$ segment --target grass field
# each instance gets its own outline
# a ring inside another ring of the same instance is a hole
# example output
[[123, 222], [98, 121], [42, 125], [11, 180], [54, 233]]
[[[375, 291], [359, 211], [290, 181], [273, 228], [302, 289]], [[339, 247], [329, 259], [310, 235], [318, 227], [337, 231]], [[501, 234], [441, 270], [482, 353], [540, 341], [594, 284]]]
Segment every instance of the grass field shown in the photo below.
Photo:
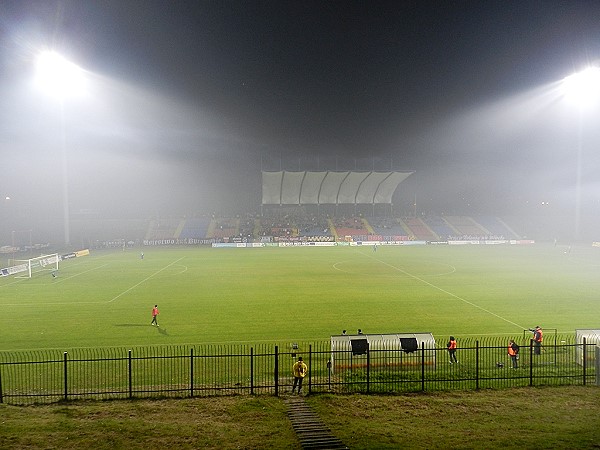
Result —
[[[560, 247], [536, 244], [529, 246], [429, 246], [379, 247], [376, 252], [369, 247], [216, 249], [208, 248], [145, 248], [143, 261], [136, 250], [93, 251], [91, 255], [62, 262], [57, 279], [44, 272], [30, 279], [0, 278], [0, 306], [3, 314], [0, 332], [0, 350], [175, 344], [195, 343], [270, 342], [301, 340], [323, 340], [346, 329], [352, 334], [359, 328], [368, 333], [431, 332], [441, 340], [452, 334], [457, 336], [514, 335], [538, 324], [547, 329], [556, 328], [559, 333], [569, 333], [578, 328], [600, 328], [600, 248], [578, 247], [567, 253]], [[150, 326], [150, 312], [154, 303], [160, 307], [159, 328]]]

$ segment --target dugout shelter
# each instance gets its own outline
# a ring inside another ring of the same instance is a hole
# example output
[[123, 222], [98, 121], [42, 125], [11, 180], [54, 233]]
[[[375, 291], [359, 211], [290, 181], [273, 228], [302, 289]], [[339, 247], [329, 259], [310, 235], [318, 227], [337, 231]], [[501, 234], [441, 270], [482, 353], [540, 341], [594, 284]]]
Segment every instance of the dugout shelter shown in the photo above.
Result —
[[[600, 329], [576, 329], [576, 343], [578, 344], [576, 347], [576, 362], [581, 365], [583, 365], [584, 357], [584, 352], [583, 348], [584, 338], [586, 344], [595, 344], [596, 346], [600, 346]], [[587, 347], [586, 354], [586, 359], [588, 363], [594, 361], [596, 357], [596, 352], [589, 347]]]
[[[424, 359], [425, 364], [435, 366], [436, 359], [435, 340], [431, 332], [421, 333], [371, 334], [341, 335], [331, 335], [331, 372], [334, 373], [349, 369], [366, 367], [368, 362], [371, 367], [395, 366], [408, 367], [420, 367]], [[422, 348], [429, 351], [421, 352]]]

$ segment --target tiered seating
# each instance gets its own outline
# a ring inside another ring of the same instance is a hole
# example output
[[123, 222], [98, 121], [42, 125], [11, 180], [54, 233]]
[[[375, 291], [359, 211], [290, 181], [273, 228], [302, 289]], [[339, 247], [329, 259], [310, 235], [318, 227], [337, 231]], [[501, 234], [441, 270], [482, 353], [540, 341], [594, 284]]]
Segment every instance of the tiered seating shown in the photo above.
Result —
[[386, 236], [391, 236], [406, 235], [406, 232], [403, 227], [399, 224], [397, 220], [393, 218], [369, 218], [369, 223], [373, 229], [374, 233], [379, 235]]
[[337, 218], [333, 219], [337, 235], [341, 238], [345, 236], [365, 236], [369, 235], [369, 232], [365, 226], [361, 218], [357, 217], [351, 218]]
[[457, 234], [452, 229], [441, 217], [437, 216], [426, 216], [423, 220], [429, 227], [432, 230], [441, 238], [446, 239], [450, 236]]
[[179, 235], [179, 239], [187, 239], [191, 238], [196, 239], [203, 239], [206, 237], [208, 229], [210, 223], [210, 219], [206, 218], [192, 218], [186, 220], [182, 230]]
[[282, 219], [268, 218], [262, 218], [260, 222], [260, 230], [259, 232], [260, 236], [271, 236], [277, 238], [289, 238], [298, 236], [298, 231], [297, 227], [291, 218], [287, 217]]
[[219, 219], [214, 219], [210, 227], [213, 230], [208, 233], [208, 238], [218, 238], [216, 239], [236, 237], [239, 234], [238, 227], [239, 220], [234, 218], [221, 218]]
[[244, 219], [240, 219], [239, 226], [239, 232], [240, 236], [246, 239], [253, 239], [255, 236], [255, 232], [257, 224], [256, 223], [256, 219], [250, 215]]
[[151, 221], [146, 236], [146, 240], [153, 240], [172, 239], [177, 238], [177, 232], [181, 223], [181, 219], [161, 219]]
[[303, 218], [298, 220], [297, 224], [298, 232], [299, 236], [331, 236], [328, 223], [326, 219], [313, 216], [311, 217]]
[[489, 235], [488, 231], [483, 228], [475, 223], [470, 217], [462, 216], [445, 216], [445, 220], [455, 229], [456, 229], [459, 235], [453, 237], [459, 237], [463, 236], [469, 239], [478, 239], [481, 237]]
[[500, 220], [496, 217], [492, 216], [478, 216], [474, 218], [477, 223], [481, 225], [494, 236], [500, 237], [504, 237], [508, 239], [515, 239], [520, 238], [511, 230]]
[[[367, 220], [361, 217], [345, 217], [329, 218], [291, 213], [281, 217], [256, 217], [249, 215], [244, 218], [229, 218], [213, 219], [206, 234], [206, 238], [254, 240], [287, 241], [328, 240], [336, 238], [341, 240], [350, 235], [354, 241], [397, 241], [412, 239], [429, 241], [469, 239], [473, 240], [518, 238], [497, 218], [479, 218], [488, 227], [478, 223], [469, 217], [461, 216], [432, 216], [400, 219], [396, 218], [371, 218]], [[190, 220], [182, 230], [180, 237], [197, 237], [207, 224], [200, 219]]]
[[417, 218], [405, 218], [404, 222], [417, 240], [437, 240], [438, 238], [428, 227], [421, 219]]

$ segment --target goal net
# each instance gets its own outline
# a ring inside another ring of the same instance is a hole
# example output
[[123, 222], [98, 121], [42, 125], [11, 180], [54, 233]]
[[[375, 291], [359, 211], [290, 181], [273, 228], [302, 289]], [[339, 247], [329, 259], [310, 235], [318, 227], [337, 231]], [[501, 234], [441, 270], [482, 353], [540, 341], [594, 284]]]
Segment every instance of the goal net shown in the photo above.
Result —
[[45, 271], [55, 271], [59, 269], [59, 261], [60, 259], [58, 254], [52, 254], [48, 255], [44, 255], [26, 260], [14, 260], [16, 271], [21, 273], [23, 273], [16, 278], [30, 278], [37, 273]]

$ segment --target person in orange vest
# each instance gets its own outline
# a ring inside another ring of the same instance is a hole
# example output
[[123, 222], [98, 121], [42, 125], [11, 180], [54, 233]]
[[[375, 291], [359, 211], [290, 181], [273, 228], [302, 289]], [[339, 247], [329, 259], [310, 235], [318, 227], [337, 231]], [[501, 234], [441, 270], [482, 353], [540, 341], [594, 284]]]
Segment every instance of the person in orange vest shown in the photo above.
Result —
[[457, 343], [455, 337], [451, 335], [447, 344], [447, 348], [451, 364], [456, 363], [458, 363], [456, 356]]
[[155, 325], [159, 328], [159, 324], [157, 322], [157, 316], [159, 315], [159, 311], [157, 305], [155, 305], [152, 310], [152, 318], [151, 325]]
[[520, 348], [515, 342], [513, 339], [509, 340], [508, 350], [508, 354], [511, 358], [512, 366], [513, 370], [518, 368], [518, 355]]
[[542, 344], [543, 340], [543, 332], [540, 326], [536, 326], [535, 329], [531, 330], [534, 334], [533, 338], [534, 342], [534, 354], [536, 355], [540, 355], [541, 353]]

